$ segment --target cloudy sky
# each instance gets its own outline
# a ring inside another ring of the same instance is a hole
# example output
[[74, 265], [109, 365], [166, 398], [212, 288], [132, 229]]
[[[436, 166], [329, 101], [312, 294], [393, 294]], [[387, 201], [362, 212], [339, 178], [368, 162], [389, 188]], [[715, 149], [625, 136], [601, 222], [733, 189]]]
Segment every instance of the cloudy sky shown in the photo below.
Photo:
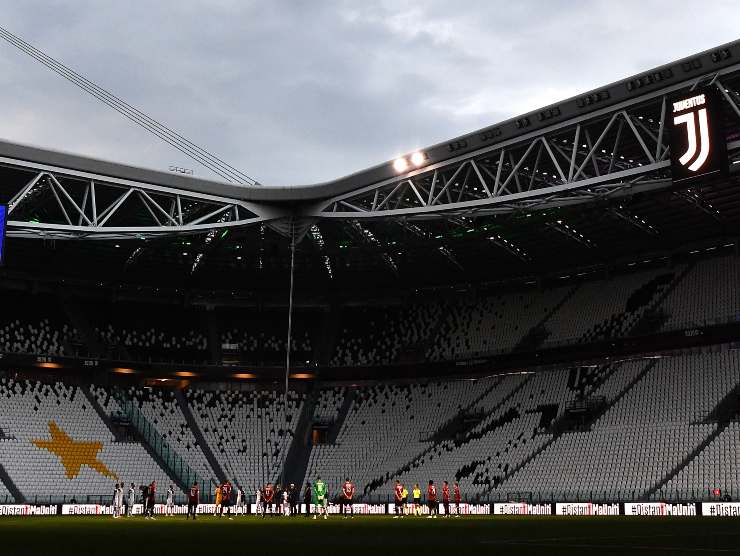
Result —
[[[573, 0], [357, 1], [287, 0], [238, 1], [0, 0], [1, 25], [267, 185], [296, 185], [331, 179], [391, 159], [396, 155], [458, 135], [739, 37], [740, 1]], [[213, 174], [4, 42], [0, 41], [0, 139], [165, 170], [172, 164], [193, 168], [197, 176], [213, 178]]]

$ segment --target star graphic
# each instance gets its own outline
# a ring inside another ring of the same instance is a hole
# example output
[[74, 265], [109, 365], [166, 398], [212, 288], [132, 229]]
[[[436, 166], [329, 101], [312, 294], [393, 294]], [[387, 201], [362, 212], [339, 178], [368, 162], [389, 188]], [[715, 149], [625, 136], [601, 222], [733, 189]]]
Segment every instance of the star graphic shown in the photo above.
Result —
[[78, 475], [82, 466], [85, 465], [114, 480], [118, 480], [117, 476], [107, 468], [105, 464], [98, 460], [98, 453], [102, 448], [102, 442], [76, 442], [59, 427], [53, 420], [48, 423], [51, 440], [33, 440], [32, 443], [39, 448], [44, 449], [58, 456], [65, 469], [67, 478], [72, 479]]

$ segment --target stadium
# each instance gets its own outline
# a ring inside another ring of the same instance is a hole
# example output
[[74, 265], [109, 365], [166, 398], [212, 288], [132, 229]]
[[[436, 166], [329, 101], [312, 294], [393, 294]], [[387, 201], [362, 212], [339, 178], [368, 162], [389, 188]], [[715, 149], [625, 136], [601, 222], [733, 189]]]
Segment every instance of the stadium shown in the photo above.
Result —
[[[404, 552], [455, 550], [465, 534], [472, 553], [501, 549], [514, 553], [734, 551], [737, 534], [728, 518], [740, 516], [740, 350], [740, 41], [729, 43], [326, 183], [286, 187], [262, 186], [134, 109], [3, 29], [2, 38], [120, 112], [126, 112], [223, 173], [219, 182], [193, 177], [182, 169], [162, 172], [9, 142], [0, 142], [2, 245], [0, 336], [0, 533], [8, 552], [155, 553], [184, 540], [198, 551], [217, 535], [227, 549], [241, 545], [283, 553], [299, 550], [320, 530], [327, 545], [337, 545], [351, 529], [354, 553], [385, 551], [396, 535], [428, 539], [434, 547], [399, 540]], [[186, 520], [196, 483], [198, 525]], [[120, 543], [128, 533], [143, 547]]]

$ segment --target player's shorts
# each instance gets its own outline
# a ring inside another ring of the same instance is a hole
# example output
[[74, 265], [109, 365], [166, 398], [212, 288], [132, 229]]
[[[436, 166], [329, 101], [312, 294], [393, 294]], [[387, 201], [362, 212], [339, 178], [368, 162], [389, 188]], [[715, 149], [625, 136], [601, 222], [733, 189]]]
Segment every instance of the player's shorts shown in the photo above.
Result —
[[422, 504], [421, 503], [421, 499], [419, 498], [414, 498], [413, 500], [413, 504], [418, 505]]
[[428, 501], [428, 506], [431, 512], [432, 511], [437, 507], [437, 502], [435, 501]]
[[322, 497], [317, 499], [317, 505], [324, 507], [326, 507], [327, 503], [327, 502], [326, 498]]
[[223, 506], [221, 507], [227, 508], [231, 506], [231, 504], [230, 500], [222, 500], [221, 505]]

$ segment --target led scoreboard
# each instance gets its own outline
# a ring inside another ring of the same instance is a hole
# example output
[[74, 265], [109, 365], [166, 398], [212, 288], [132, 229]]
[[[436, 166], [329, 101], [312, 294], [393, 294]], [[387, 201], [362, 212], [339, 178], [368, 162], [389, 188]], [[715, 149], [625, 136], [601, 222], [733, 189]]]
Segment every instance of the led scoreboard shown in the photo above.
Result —
[[6, 227], [7, 205], [0, 205], [0, 265], [2, 265], [4, 261], [4, 253], [5, 239]]
[[694, 91], [672, 98], [668, 108], [667, 121], [670, 131], [671, 168], [674, 182], [686, 183], [713, 174], [725, 174], [727, 167], [726, 143], [723, 131], [721, 114], [722, 102], [716, 90], [707, 89]]

